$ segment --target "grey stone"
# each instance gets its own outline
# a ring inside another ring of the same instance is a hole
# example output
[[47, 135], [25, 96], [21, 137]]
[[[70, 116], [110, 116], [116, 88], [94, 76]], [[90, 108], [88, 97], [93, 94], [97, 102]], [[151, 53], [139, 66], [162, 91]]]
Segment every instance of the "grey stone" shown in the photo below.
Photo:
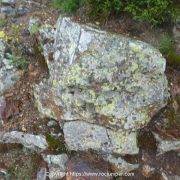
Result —
[[0, 96], [8, 89], [14, 85], [20, 77], [18, 70], [10, 63], [10, 60], [5, 57], [5, 53], [6, 45], [4, 41], [0, 40]]
[[108, 153], [127, 154], [136, 154], [138, 153], [138, 149], [136, 139], [136, 133], [132, 132], [123, 132], [108, 130], [104, 127], [98, 125], [90, 124], [85, 122], [79, 121], [74, 121], [72, 122], [66, 122], [63, 128], [65, 141], [69, 149], [72, 150], [78, 151], [78, 150], [82, 151], [86, 151], [91, 149], [94, 150], [99, 151], [102, 153]]
[[13, 132], [0, 132], [0, 142], [3, 143], [16, 143], [21, 144], [25, 147], [32, 150], [39, 151], [39, 152], [44, 150], [47, 149], [48, 145], [46, 141], [46, 138], [42, 135], [36, 135], [28, 134], [21, 132], [15, 131], [11, 131]]
[[51, 26], [47, 24], [46, 24], [42, 26], [39, 31], [40, 33], [40, 41], [42, 42], [43, 50], [43, 54], [45, 58], [47, 65], [48, 67], [50, 63], [50, 61], [52, 61], [51, 57], [52, 58], [54, 58], [49, 56], [52, 55], [54, 51], [54, 47], [55, 33], [55, 29]]
[[23, 6], [22, 7], [18, 7], [16, 10], [16, 15], [20, 16], [24, 15], [29, 12], [31, 11], [27, 8]]
[[107, 157], [104, 157], [104, 160], [108, 161], [110, 164], [114, 165], [117, 170], [116, 169], [116, 173], [118, 173], [120, 175], [124, 175], [129, 172], [133, 170], [135, 170], [139, 168], [139, 164], [132, 164], [128, 163], [120, 157], [117, 158], [112, 155], [108, 155]]
[[128, 154], [126, 153], [134, 154], [138, 152], [136, 137], [136, 131], [147, 124], [153, 115], [157, 113], [161, 108], [165, 106], [169, 97], [167, 80], [164, 73], [166, 65], [166, 61], [158, 50], [146, 43], [123, 36], [100, 30], [73, 22], [70, 18], [60, 18], [57, 23], [56, 31], [49, 27], [49, 31], [41, 29], [41, 42], [43, 45], [43, 51], [49, 71], [49, 79], [43, 80], [40, 84], [35, 86], [34, 96], [36, 100], [36, 104], [40, 112], [42, 117], [49, 117], [55, 119], [61, 119], [61, 124], [63, 128], [66, 143], [71, 150], [87, 150], [91, 149], [103, 152], [109, 153]]
[[48, 127], [53, 127], [57, 126], [57, 122], [53, 120], [50, 120], [47, 124]]
[[[137, 129], [149, 122], [151, 111], [156, 112], [166, 104], [166, 99], [169, 98], [166, 78], [164, 74], [165, 68], [165, 61], [159, 51], [145, 43], [124, 37], [124, 36], [112, 34], [74, 23], [68, 18], [60, 18], [55, 36], [55, 42], [53, 46], [53, 53], [54, 60], [48, 63], [50, 77], [44, 86], [49, 86], [53, 100], [56, 104], [63, 109], [63, 114], [61, 118], [65, 120], [73, 120], [82, 119], [87, 122], [96, 123], [96, 119], [106, 117], [106, 123], [101, 120], [98, 121], [104, 126], [116, 129]], [[41, 85], [36, 87], [37, 97], [43, 87]], [[38, 103], [43, 106], [43, 102]]]
[[65, 172], [66, 170], [66, 166], [68, 159], [68, 158], [67, 154], [61, 154], [59, 155], [47, 155], [43, 157], [46, 162], [47, 162], [49, 167], [54, 166], [58, 167], [62, 172]]
[[15, 13], [15, 9], [10, 6], [4, 6], [6, 7], [1, 7], [0, 10], [1, 13], [7, 15], [7, 16], [11, 16], [15, 15], [16, 11]]
[[36, 180], [46, 180], [47, 174], [46, 168], [41, 168], [40, 171], [38, 171]]
[[48, 171], [47, 175], [50, 180], [60, 179], [64, 177], [65, 175], [66, 170], [67, 168], [68, 156], [65, 154], [60, 154], [58, 155], [43, 155], [43, 159], [48, 163], [49, 173]]
[[180, 140], [163, 140], [158, 134], [154, 133], [156, 139], [158, 143], [158, 150], [159, 154], [163, 154], [164, 153], [172, 150], [176, 151], [180, 151]]

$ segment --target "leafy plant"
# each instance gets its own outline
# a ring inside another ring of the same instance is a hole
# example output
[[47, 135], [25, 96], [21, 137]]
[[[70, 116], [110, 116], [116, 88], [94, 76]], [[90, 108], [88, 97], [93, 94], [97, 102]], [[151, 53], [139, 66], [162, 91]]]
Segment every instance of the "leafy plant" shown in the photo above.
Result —
[[16, 56], [12, 54], [9, 54], [8, 52], [7, 57], [8, 59], [11, 65], [12, 65], [19, 69], [23, 69], [23, 70], [27, 69], [29, 63], [28, 62], [25, 58]]
[[173, 65], [178, 66], [180, 65], [180, 57], [177, 53], [176, 55], [175, 48], [175, 44], [174, 40], [170, 35], [166, 34], [162, 37], [162, 38], [159, 44], [159, 49], [161, 53], [165, 56], [169, 64]]
[[170, 35], [166, 34], [161, 38], [159, 45], [159, 49], [162, 54], [167, 55], [170, 51], [174, 50], [174, 41], [172, 37]]
[[156, 25], [161, 24], [170, 20], [171, 19], [172, 19], [173, 14], [173, 10], [172, 1], [170, 0], [131, 0], [129, 2], [128, 0], [125, 8], [125, 12], [126, 11], [133, 15], [133, 18], [141, 21], [145, 21], [149, 22], [153, 25]]
[[32, 35], [36, 34], [39, 30], [39, 28], [40, 28], [38, 24], [33, 24], [29, 29], [30, 34]]
[[6, 25], [7, 21], [4, 19], [0, 19], [0, 27], [2, 27]]
[[67, 150], [62, 139], [57, 139], [52, 136], [52, 135], [47, 133], [46, 135], [46, 139], [48, 143], [49, 148], [51, 151], [55, 151], [63, 153], [67, 151]]
[[84, 0], [53, 0], [53, 3], [52, 3], [54, 7], [62, 10], [68, 13], [70, 13], [76, 11], [78, 9], [81, 2], [82, 1]]
[[113, 13], [120, 14], [121, 12], [125, 12], [130, 13], [134, 19], [136, 19], [142, 21], [148, 22], [155, 26], [169, 21], [173, 18], [174, 14], [174, 10], [172, 1], [170, 0], [53, 0], [53, 6], [62, 10], [65, 12], [70, 13], [74, 12], [78, 9], [82, 7], [85, 7], [87, 15], [90, 17], [101, 19], [106, 19]]

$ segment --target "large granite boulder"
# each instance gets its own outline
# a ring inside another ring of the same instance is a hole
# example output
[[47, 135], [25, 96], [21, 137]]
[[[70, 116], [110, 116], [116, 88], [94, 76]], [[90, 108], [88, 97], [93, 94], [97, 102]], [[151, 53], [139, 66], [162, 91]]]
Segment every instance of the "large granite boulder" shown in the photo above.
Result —
[[164, 107], [169, 96], [166, 77], [164, 73], [166, 65], [166, 62], [158, 50], [146, 43], [123, 36], [103, 31], [84, 25], [73, 22], [70, 18], [59, 18], [56, 31], [48, 29], [40, 32], [47, 32], [42, 34], [41, 39], [44, 46], [44, 52], [49, 71], [49, 79], [45, 80], [38, 85], [36, 85], [34, 94], [37, 106], [42, 116], [50, 117], [59, 120], [64, 132], [65, 140], [70, 150], [79, 150], [84, 151], [92, 149], [102, 153], [131, 154], [136, 154], [138, 151], [136, 140], [136, 130], [142, 127], [148, 123], [153, 115], [157, 113], [162, 107]]

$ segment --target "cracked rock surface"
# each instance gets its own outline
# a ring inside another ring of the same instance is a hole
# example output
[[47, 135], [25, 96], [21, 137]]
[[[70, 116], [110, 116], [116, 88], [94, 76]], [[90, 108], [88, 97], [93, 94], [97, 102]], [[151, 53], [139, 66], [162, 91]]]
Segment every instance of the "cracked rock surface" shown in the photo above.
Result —
[[37, 106], [43, 117], [50, 117], [59, 120], [64, 132], [65, 141], [70, 150], [77, 150], [86, 151], [90, 149], [95, 150], [101, 153], [136, 154], [138, 150], [136, 139], [136, 131], [148, 123], [153, 115], [157, 113], [162, 107], [164, 107], [169, 96], [166, 77], [164, 73], [166, 64], [164, 59], [158, 50], [146, 43], [123, 36], [100, 30], [76, 23], [69, 18], [60, 18], [57, 23], [56, 30], [47, 31], [47, 37], [42, 43], [45, 56], [49, 71], [49, 79], [45, 80], [35, 87], [34, 94]]

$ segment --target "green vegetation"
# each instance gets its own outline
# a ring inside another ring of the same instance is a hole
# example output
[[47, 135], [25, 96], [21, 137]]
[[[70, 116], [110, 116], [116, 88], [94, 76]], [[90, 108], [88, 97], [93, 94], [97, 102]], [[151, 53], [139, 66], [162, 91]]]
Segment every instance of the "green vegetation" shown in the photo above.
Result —
[[141, 21], [145, 21], [149, 22], [154, 25], [160, 24], [164, 22], [169, 22], [173, 17], [174, 11], [173, 9], [171, 0], [132, 0], [128, 2], [126, 8], [125, 6], [125, 10], [133, 15], [133, 19], [134, 18]]
[[46, 134], [46, 139], [48, 143], [49, 149], [49, 150], [61, 153], [66, 153], [67, 151], [67, 150], [64, 143], [63, 139], [58, 139], [54, 138], [51, 134]]
[[76, 11], [79, 7], [80, 4], [82, 0], [53, 0], [53, 5], [54, 7], [62, 10], [68, 13], [70, 13]]
[[70, 13], [74, 12], [79, 9], [83, 7], [86, 11], [85, 11], [89, 17], [98, 19], [103, 20], [107, 19], [111, 14], [114, 14], [119, 15], [124, 12], [129, 13], [133, 18], [137, 20], [151, 23], [153, 25], [158, 25], [167, 22], [171, 21], [173, 18], [175, 13], [174, 12], [173, 4], [171, 0], [53, 0], [53, 6], [65, 12]]
[[164, 55], [166, 55], [171, 51], [174, 49], [174, 42], [173, 38], [169, 35], [168, 34], [164, 34], [160, 41], [159, 48], [160, 52]]
[[175, 44], [174, 40], [170, 35], [166, 34], [161, 38], [161, 40], [159, 44], [159, 49], [162, 54], [166, 57], [169, 64], [174, 65], [180, 65], [180, 57], [177, 53], [176, 55], [175, 48]]
[[8, 60], [11, 62], [9, 63], [19, 69], [26, 70], [28, 66], [29, 63], [28, 62], [25, 58], [13, 55], [14, 54], [7, 54], [8, 58]]
[[2, 27], [6, 25], [7, 21], [8, 20], [2, 19], [0, 19], [0, 27]]
[[40, 26], [39, 28], [39, 24], [36, 24], [36, 23], [32, 25], [29, 29], [29, 31], [31, 35], [35, 35], [39, 30]]

